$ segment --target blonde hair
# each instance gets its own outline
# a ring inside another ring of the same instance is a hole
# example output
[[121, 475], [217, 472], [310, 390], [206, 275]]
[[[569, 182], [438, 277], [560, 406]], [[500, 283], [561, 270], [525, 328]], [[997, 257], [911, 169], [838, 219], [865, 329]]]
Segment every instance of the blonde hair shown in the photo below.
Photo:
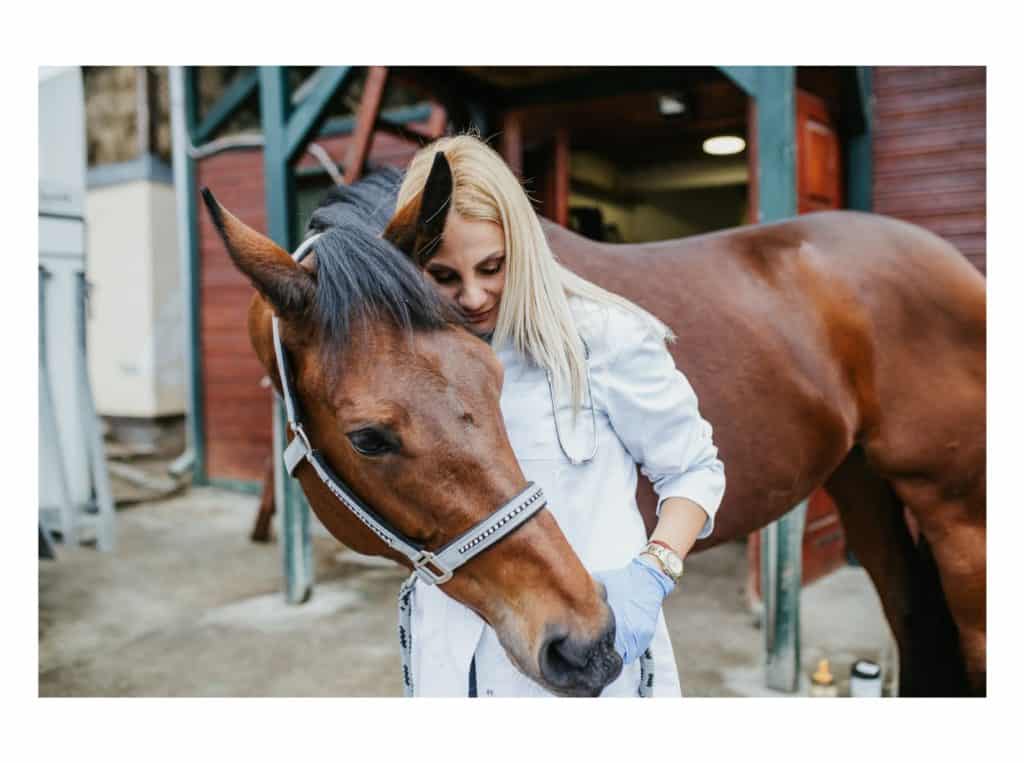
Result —
[[516, 350], [550, 372], [556, 392], [568, 385], [574, 413], [580, 410], [586, 385], [586, 362], [584, 349], [567, 297], [575, 295], [598, 303], [620, 307], [642, 318], [665, 340], [673, 339], [671, 332], [663, 323], [637, 305], [586, 280], [561, 265], [551, 251], [538, 219], [523, 188], [500, 155], [475, 135], [467, 134], [439, 139], [419, 150], [409, 165], [398, 193], [397, 208], [401, 209], [423, 190], [436, 152], [444, 152], [451, 169], [453, 186], [450, 208], [464, 218], [497, 223], [503, 230], [506, 259], [506, 279], [494, 335], [496, 346], [510, 340]]

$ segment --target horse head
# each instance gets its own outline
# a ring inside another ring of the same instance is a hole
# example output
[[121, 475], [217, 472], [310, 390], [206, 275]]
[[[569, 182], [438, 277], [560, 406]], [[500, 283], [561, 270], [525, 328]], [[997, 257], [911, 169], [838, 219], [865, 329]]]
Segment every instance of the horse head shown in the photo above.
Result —
[[[309, 441], [358, 497], [405, 536], [433, 552], [463, 533], [528, 486], [507, 438], [499, 404], [503, 371], [490, 347], [463, 328], [417, 270], [385, 240], [354, 220], [327, 227], [313, 246], [313, 256], [300, 264], [271, 240], [242, 223], [204, 190], [206, 204], [233, 262], [257, 289], [247, 316], [250, 338], [260, 361], [281, 392], [271, 328], [275, 314]], [[600, 588], [579, 562], [550, 512], [543, 508], [523, 525], [457, 569], [442, 590], [480, 615], [496, 632], [509, 657], [521, 671], [556, 694], [594, 696], [621, 673], [621, 660], [614, 650], [614, 622]], [[375, 535], [333, 496], [308, 462], [294, 471], [315, 514], [339, 541], [361, 553], [388, 557], [410, 568], [410, 562]]]

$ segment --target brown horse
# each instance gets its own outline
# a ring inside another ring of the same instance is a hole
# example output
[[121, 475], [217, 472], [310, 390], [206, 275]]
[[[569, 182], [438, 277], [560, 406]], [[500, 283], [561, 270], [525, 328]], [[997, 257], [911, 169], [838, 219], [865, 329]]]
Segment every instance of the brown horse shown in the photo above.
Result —
[[[297, 265], [287, 252], [228, 213], [204, 190], [206, 203], [233, 261], [258, 289], [249, 310], [249, 333], [256, 353], [280, 392], [272, 334], [272, 315], [277, 313], [308, 440], [356, 495], [405, 536], [433, 551], [471, 528], [528, 485], [509, 443], [499, 405], [503, 371], [489, 346], [462, 328], [414, 267], [379, 235], [386, 217], [371, 231], [374, 183], [369, 178], [327, 209], [329, 230], [315, 243], [313, 258]], [[594, 696], [621, 673], [622, 661], [614, 649], [614, 620], [599, 587], [579, 562], [550, 512], [545, 508], [507, 537], [457, 569], [444, 591], [480, 614], [495, 629], [507, 653], [520, 670], [555, 693]], [[353, 516], [323, 484], [307, 461], [294, 472], [320, 521], [342, 542], [361, 553], [388, 557], [408, 567], [409, 563]]]
[[[747, 534], [771, 522], [823, 484], [837, 504], [849, 546], [872, 577], [899, 648], [902, 695], [953, 695], [985, 692], [986, 574], [986, 303], [984, 278], [949, 244], [926, 231], [892, 219], [850, 212], [830, 212], [677, 241], [635, 246], [604, 246], [548, 224], [549, 241], [568, 268], [633, 300], [664, 320], [678, 335], [672, 354], [698, 394], [704, 416], [712, 422], [729, 483], [713, 536], [696, 550]], [[907, 505], [919, 525], [922, 538], [915, 546], [902, 515]]]
[[[697, 544], [696, 551], [749, 534], [781, 516], [822, 485], [837, 503], [849, 546], [870, 574], [899, 647], [901, 693], [909, 696], [985, 693], [986, 615], [986, 471], [985, 409], [986, 301], [984, 279], [951, 245], [921, 228], [880, 216], [850, 212], [828, 212], [680, 240], [638, 245], [600, 245], [544, 220], [546, 234], [553, 251], [568, 268], [646, 308], [675, 330], [673, 356], [699, 395], [702, 413], [712, 424], [729, 482], [712, 537]], [[423, 192], [396, 213], [384, 235], [414, 259], [442, 235], [452, 183], [446, 161], [439, 154]], [[906, 505], [920, 526], [921, 539], [915, 544], [903, 518]]]
[[[946, 242], [918, 228], [885, 218], [855, 213], [821, 213], [780, 223], [655, 244], [603, 246], [545, 222], [551, 246], [566, 266], [646, 307], [676, 331], [675, 360], [697, 390], [704, 416], [712, 422], [729, 483], [713, 536], [696, 550], [741, 537], [771, 522], [823, 484], [839, 506], [848, 543], [872, 577], [900, 649], [900, 688], [904, 695], [949, 695], [985, 692], [985, 291], [983, 278]], [[272, 379], [277, 379], [270, 334], [271, 310], [279, 314], [314, 443], [354, 489], [407, 534], [441, 545], [523, 487], [524, 481], [507, 441], [498, 406], [501, 371], [487, 346], [458, 329], [404, 325], [381, 304], [350, 306], [361, 332], [338, 331], [329, 312], [345, 306], [324, 297], [338, 270], [319, 241], [315, 264], [296, 267], [284, 251], [210, 203], [232, 257], [260, 292], [251, 304], [249, 325], [252, 344]], [[559, 694], [593, 694], [619, 673], [605, 668], [609, 617], [599, 593], [546, 511], [457, 572], [444, 589], [494, 626], [511, 658], [526, 673]], [[409, 255], [443, 232], [446, 188], [432, 175], [424, 194], [394, 215], [385, 235]], [[361, 215], [380, 231], [379, 213], [392, 203], [399, 178], [388, 174], [370, 194], [348, 188], [314, 214], [312, 228], [338, 227], [338, 240], [357, 230], [348, 218]], [[357, 550], [403, 561], [340, 507], [305, 466], [297, 475], [316, 514], [336, 537]], [[361, 456], [348, 437], [371, 424], [400, 443], [401, 450], [376, 459]], [[922, 529], [916, 545], [902, 518], [906, 504]], [[345, 251], [349, 258], [376, 245], [363, 235]], [[378, 257], [356, 264], [376, 272]]]

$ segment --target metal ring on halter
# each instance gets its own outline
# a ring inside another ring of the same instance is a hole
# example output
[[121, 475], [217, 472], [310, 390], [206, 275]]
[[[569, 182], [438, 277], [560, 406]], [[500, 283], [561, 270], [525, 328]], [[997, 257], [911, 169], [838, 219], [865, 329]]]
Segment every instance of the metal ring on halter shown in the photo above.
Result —
[[594, 459], [598, 448], [596, 415], [591, 385], [591, 377], [589, 359], [590, 355], [587, 343], [581, 338], [585, 353], [584, 357], [586, 382], [586, 392], [589, 402], [591, 417], [591, 426], [593, 445], [589, 454], [583, 458], [579, 459], [569, 454], [565, 447], [559, 424], [558, 409], [555, 398], [553, 380], [551, 371], [547, 369], [546, 374], [552, 408], [552, 414], [559, 446], [565, 456], [572, 465], [580, 465], [588, 463]]

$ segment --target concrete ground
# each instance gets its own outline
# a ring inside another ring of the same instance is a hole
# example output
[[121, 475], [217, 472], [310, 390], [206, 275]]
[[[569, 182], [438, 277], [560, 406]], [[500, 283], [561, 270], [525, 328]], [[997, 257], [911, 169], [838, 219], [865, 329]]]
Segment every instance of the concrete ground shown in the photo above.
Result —
[[[119, 509], [117, 519], [117, 549], [113, 554], [57, 546], [57, 561], [39, 561], [39, 692], [41, 696], [400, 696], [395, 596], [405, 573], [393, 564], [356, 556], [319, 531], [314, 536], [317, 584], [312, 601], [292, 607], [284, 602], [279, 544], [255, 545], [247, 538], [255, 515], [256, 497], [213, 488], [193, 488], [172, 497]], [[763, 687], [763, 637], [742, 595], [746, 564], [745, 545], [734, 542], [688, 559], [685, 581], [665, 606], [686, 696], [775, 696]], [[860, 656], [882, 662], [892, 673], [889, 632], [865, 571], [847, 567], [804, 589], [802, 596], [802, 694], [819, 657], [829, 657], [843, 696], [851, 662]]]

